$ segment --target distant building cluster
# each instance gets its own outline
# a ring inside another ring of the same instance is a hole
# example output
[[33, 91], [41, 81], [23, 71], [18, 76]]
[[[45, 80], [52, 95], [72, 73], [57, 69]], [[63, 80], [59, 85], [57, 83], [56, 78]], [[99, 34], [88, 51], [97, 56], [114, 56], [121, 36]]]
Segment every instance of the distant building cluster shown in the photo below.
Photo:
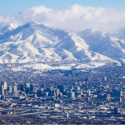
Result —
[[[48, 86], [44, 84], [39, 86], [35, 84], [28, 83], [22, 84], [18, 84], [14, 83], [13, 85], [8, 85], [7, 82], [2, 82], [0, 86], [0, 115], [2, 116], [6, 115], [16, 117], [14, 116], [23, 117], [21, 116], [36, 117], [33, 119], [42, 119], [44, 122], [44, 119], [49, 119], [52, 123], [52, 120], [58, 119], [59, 124], [60, 123], [62, 119], [64, 125], [65, 118], [66, 119], [68, 123], [68, 120], [73, 119], [77, 119], [77, 123], [82, 123], [85, 119], [86, 123], [89, 121], [95, 123], [100, 120], [107, 123], [117, 123], [119, 120], [122, 124], [124, 122], [125, 110], [125, 87], [123, 83], [120, 78], [118, 84], [110, 83], [108, 83], [112, 81], [106, 77], [102, 77], [104, 78], [98, 78], [99, 83], [96, 82], [96, 79], [86, 78], [82, 81], [78, 81], [71, 84], [66, 84], [64, 85], [60, 84], [48, 85]], [[119, 119], [119, 117], [121, 117], [124, 119]]]

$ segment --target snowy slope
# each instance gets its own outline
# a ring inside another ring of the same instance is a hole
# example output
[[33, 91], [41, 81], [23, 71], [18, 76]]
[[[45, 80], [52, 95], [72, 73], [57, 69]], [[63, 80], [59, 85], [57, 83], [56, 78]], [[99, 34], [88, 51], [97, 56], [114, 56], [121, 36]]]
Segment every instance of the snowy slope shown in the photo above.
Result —
[[94, 29], [90, 29], [79, 33], [79, 36], [83, 38], [89, 46], [89, 50], [93, 51], [110, 58], [114, 60], [116, 60], [120, 62], [122, 62], [123, 59], [125, 59], [125, 41], [124, 43], [125, 39], [125, 32], [124, 30], [120, 30], [112, 32], [102, 32]]
[[[111, 64], [115, 63], [119, 65], [120, 65], [120, 61], [124, 62], [125, 58], [124, 54], [125, 50], [125, 40], [120, 36], [117, 38], [111, 34], [103, 33], [95, 29], [87, 30], [77, 34], [75, 33], [69, 33], [62, 30], [54, 29], [48, 27], [44, 25], [40, 25], [32, 22], [21, 26], [17, 26], [13, 24], [9, 26], [4, 27], [1, 33], [0, 38], [0, 62], [1, 64], [6, 63], [15, 63], [24, 64], [23, 68], [27, 68], [31, 67], [35, 69], [39, 69], [43, 70], [48, 69], [64, 69], [79, 68], [77, 69], [84, 68], [92, 68], [108, 64], [110, 63]], [[116, 35], [118, 35], [117, 32]]]
[[2, 35], [7, 32], [13, 30], [17, 28], [19, 26], [15, 23], [10, 23], [12, 24], [6, 25], [0, 28], [0, 34]]

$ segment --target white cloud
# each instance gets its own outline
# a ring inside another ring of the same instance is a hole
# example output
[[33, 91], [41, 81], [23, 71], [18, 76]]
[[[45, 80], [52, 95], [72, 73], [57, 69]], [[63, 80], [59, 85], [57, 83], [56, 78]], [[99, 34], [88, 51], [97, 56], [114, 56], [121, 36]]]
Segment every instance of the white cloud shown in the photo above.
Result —
[[[113, 8], [111, 9], [99, 7], [98, 8], [90, 7], [84, 7], [76, 4], [63, 10], [54, 10], [50, 8], [47, 8], [44, 6], [33, 7], [26, 10], [17, 14], [15, 17], [16, 22], [24, 24], [24, 23], [31, 22], [41, 23], [51, 27], [53, 28], [57, 28], [65, 30], [74, 31], [81, 31], [85, 29], [92, 28], [94, 28], [93, 27], [101, 30], [104, 29], [111, 29], [111, 30], [123, 27], [125, 26], [125, 10], [123, 9]], [[13, 15], [9, 16], [2, 16], [1, 14], [0, 19], [0, 23], [8, 23], [13, 22]]]
[[17, 21], [18, 19], [18, 22], [22, 23], [33, 22], [31, 21], [36, 22], [42, 23], [41, 22], [44, 18], [43, 19], [44, 15], [45, 15], [49, 12], [53, 10], [49, 8], [47, 8], [44, 6], [39, 6], [37, 7], [33, 7], [26, 10], [17, 14], [16, 19]]
[[14, 19], [13, 15], [10, 15], [6, 16], [0, 15], [0, 25], [5, 25], [10, 23], [13, 22], [13, 17]]

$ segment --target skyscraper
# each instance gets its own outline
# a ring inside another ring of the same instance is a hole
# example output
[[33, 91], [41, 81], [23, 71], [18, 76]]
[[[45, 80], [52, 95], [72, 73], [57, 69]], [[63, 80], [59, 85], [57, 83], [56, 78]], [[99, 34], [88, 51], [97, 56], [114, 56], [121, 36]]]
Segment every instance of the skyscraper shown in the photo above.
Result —
[[57, 87], [60, 91], [62, 94], [64, 91], [64, 86], [62, 85], [58, 85]]
[[68, 92], [67, 96], [69, 97], [67, 98], [74, 98], [75, 96], [75, 92]]
[[89, 88], [88, 92], [88, 96], [91, 96], [91, 90]]
[[13, 92], [17, 92], [17, 86], [13, 86], [12, 89]]
[[7, 91], [7, 82], [5, 81], [6, 82], [2, 82], [1, 85], [3, 85], [5, 91], [6, 89]]
[[60, 90], [56, 88], [55, 90], [54, 88], [54, 97], [58, 97], [58, 96], [60, 92]]
[[0, 95], [4, 95], [4, 86], [2, 85], [0, 85]]
[[104, 77], [104, 81], [107, 81], [107, 77]]
[[8, 86], [7, 90], [9, 90], [7, 91], [11, 93], [12, 91], [12, 86]]
[[119, 113], [119, 108], [114, 108], [114, 113], [117, 114]]
[[121, 97], [122, 95], [122, 90], [113, 90], [113, 92], [112, 92], [114, 97]]
[[25, 86], [25, 92], [28, 93], [30, 92], [30, 83], [26, 83]]
[[31, 84], [30, 87], [30, 92], [35, 92], [35, 84]]
[[19, 90], [24, 91], [24, 87], [23, 84], [20, 84], [19, 86]]

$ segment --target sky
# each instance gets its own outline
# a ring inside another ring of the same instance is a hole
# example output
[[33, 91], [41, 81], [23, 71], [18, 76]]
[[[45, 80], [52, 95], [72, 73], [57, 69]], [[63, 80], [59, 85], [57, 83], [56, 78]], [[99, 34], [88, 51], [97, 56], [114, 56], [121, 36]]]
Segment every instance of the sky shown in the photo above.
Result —
[[16, 23], [20, 25], [23, 24], [30, 22], [36, 22], [34, 23], [44, 24], [50, 27], [70, 31], [81, 31], [90, 28], [96, 28], [100, 30], [109, 29], [114, 30], [112, 29], [117, 29], [125, 26], [124, 21], [125, 23], [125, 0], [61, 0], [11, 0], [0, 0], [0, 27], [4, 25], [8, 25], [10, 23]]
[[125, 0], [0, 0], [0, 14], [5, 15], [11, 14], [15, 14], [21, 11], [25, 11], [24, 10], [32, 7], [35, 6], [43, 5], [49, 8], [52, 8], [56, 10], [60, 10], [73, 5], [74, 4], [78, 4], [85, 7], [90, 6], [94, 7], [98, 7], [115, 8], [125, 8]]

